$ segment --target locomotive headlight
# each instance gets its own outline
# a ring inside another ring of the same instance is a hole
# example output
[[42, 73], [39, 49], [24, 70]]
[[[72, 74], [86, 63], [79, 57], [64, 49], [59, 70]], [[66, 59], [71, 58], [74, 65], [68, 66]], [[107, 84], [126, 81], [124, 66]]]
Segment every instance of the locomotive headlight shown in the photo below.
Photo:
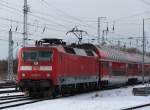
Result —
[[32, 70], [32, 66], [22, 66], [21, 65], [20, 70], [25, 71], [27, 71]]
[[46, 76], [49, 77], [50, 77], [50, 73], [47, 73]]
[[43, 71], [52, 71], [52, 66], [40, 66], [40, 70]]
[[27, 75], [24, 73], [22, 73], [22, 77], [25, 77]]

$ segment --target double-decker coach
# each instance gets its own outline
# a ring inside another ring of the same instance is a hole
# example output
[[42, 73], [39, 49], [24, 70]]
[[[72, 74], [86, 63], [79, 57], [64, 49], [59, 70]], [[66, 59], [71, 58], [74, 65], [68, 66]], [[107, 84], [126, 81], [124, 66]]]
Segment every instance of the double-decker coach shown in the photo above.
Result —
[[[96, 52], [99, 58], [99, 67], [101, 86], [116, 85], [125, 84], [127, 83], [132, 84], [140, 82], [142, 82], [143, 78], [142, 80], [143, 75], [142, 70], [142, 59], [143, 61], [142, 55], [125, 52], [119, 50], [106, 46], [101, 46], [90, 44], [82, 44], [79, 46], [77, 47], [83, 48], [90, 49]], [[146, 56], [145, 55], [144, 71], [145, 69], [144, 76], [145, 76], [144, 79], [146, 81], [150, 80], [149, 75], [150, 77], [150, 58]]]

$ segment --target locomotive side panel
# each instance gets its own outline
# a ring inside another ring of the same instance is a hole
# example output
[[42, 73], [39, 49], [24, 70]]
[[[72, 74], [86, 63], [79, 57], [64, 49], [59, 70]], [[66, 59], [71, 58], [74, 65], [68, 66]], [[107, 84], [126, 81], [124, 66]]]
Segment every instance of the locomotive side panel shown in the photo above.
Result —
[[61, 55], [61, 64], [59, 64], [60, 70], [62, 71], [59, 71], [59, 76], [58, 74], [59, 78], [58, 79], [60, 84], [62, 85], [71, 84], [83, 83], [90, 82], [98, 82], [99, 78], [98, 63], [98, 59], [94, 57], [81, 56], [69, 54], [64, 53], [62, 54]]

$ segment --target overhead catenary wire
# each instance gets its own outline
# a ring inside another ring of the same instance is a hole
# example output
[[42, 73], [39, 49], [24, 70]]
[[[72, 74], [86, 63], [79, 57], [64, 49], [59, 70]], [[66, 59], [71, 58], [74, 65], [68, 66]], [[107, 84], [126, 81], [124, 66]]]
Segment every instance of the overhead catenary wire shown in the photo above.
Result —
[[[3, 17], [0, 17], [1, 20], [9, 21], [10, 22], [14, 22], [19, 24], [23, 24], [23, 22], [21, 21], [11, 19]], [[29, 26], [31, 26], [40, 28], [44, 28], [44, 26], [42, 25], [38, 25], [38, 26], [31, 23], [26, 24]], [[63, 30], [51, 28], [47, 26], [46, 29], [51, 30], [57, 31], [62, 32], [60, 31], [65, 32], [65, 30]]]
[[[18, 14], [19, 13], [20, 15], [23, 15], [21, 14], [22, 11], [21, 10], [19, 10], [18, 9], [8, 5], [8, 3], [7, 4], [2, 4], [2, 3], [0, 3], [1, 6], [6, 7], [12, 10], [15, 11], [15, 13], [17, 13]], [[33, 14], [33, 12], [29, 11], [30, 15], [34, 17], [44, 21], [46, 20], [46, 21], [49, 21], [52, 22], [52, 21], [50, 21], [50, 19], [48, 19], [42, 16], [42, 17], [35, 14]], [[68, 29], [68, 28], [71, 28], [70, 26], [68, 27], [65, 25], [53, 21], [55, 24], [57, 24], [57, 26], [61, 26], [64, 27]], [[80, 26], [88, 27], [89, 28], [89, 26], [86, 25], [86, 26], [84, 24], [76, 24]], [[48, 24], [46, 23], [45, 24], [49, 25], [50, 27], [51, 25]], [[95, 27], [90, 29], [94, 29]], [[56, 18], [53, 17], [55, 20]], [[39, 12], [36, 12], [36, 13], [39, 13]], [[68, 21], [65, 21], [68, 22]], [[71, 25], [74, 26], [74, 25]], [[16, 12], [16, 11], [18, 11]], [[17, 12], [19, 12], [17, 13]], [[10, 10], [9, 10], [10, 11]], [[41, 13], [40, 13], [41, 14]], [[52, 16], [51, 17], [52, 17]], [[44, 19], [44, 20], [43, 20]], [[78, 19], [79, 20], [79, 19]], [[80, 20], [81, 21], [81, 20]], [[54, 26], [54, 25], [53, 25]]]
[[[50, 24], [46, 24], [42, 26], [39, 26], [38, 24], [37, 28], [45, 28], [46, 27], [46, 29], [49, 29], [49, 30], [54, 30], [54, 31], [61, 31], [63, 32], [67, 30], [58, 30], [58, 29], [53, 29], [54, 27], [53, 28], [50, 28], [48, 26], [52, 26]], [[10, 6], [4, 5], [5, 7], [9, 9], [13, 9], [14, 11], [22, 12], [19, 10]], [[22, 23], [18, 21], [15, 21], [11, 19], [8, 19], [7, 18], [5, 19], [5, 18], [3, 20], [6, 20], [11, 22], [16, 22], [18, 24]], [[31, 12], [32, 16], [33, 16], [37, 18], [38, 17], [39, 19], [43, 19], [43, 17], [39, 17], [40, 16], [35, 15]], [[36, 27], [36, 26], [30, 23], [30, 24], [28, 24], [29, 26], [35, 26]], [[58, 25], [64, 27], [65, 25], [62, 25], [62, 24], [56, 24]], [[47, 19], [44, 19], [44, 22], [46, 20], [47, 21]], [[68, 27], [66, 27], [67, 29]], [[1, 4], [1, 5], [3, 5]], [[47, 25], [49, 25], [47, 26]], [[56, 26], [55, 26], [56, 27]], [[92, 29], [93, 29], [93, 28]]]
[[[21, 13], [22, 11], [19, 10], [10, 6], [0, 3], [0, 5], [1, 5], [7, 8], [14, 10], [18, 12], [21, 12], [19, 14], [23, 15]], [[37, 16], [39, 15], [34, 15], [34, 14], [30, 12], [31, 14], [30, 15], [34, 17], [45, 21], [46, 19], [47, 22], [51, 20], [48, 19], [43, 17]], [[56, 25], [57, 23], [57, 25], [68, 28], [69, 27], [66, 27], [66, 26], [55, 22]], [[54, 29], [50, 28], [53, 30], [58, 30], [58, 29]], [[47, 25], [51, 26], [48, 24], [47, 24]], [[10, 19], [9, 21], [11, 21]], [[13, 22], [14, 22], [14, 21], [13, 20]], [[31, 25], [30, 24], [30, 26], [31, 26]], [[32, 26], [33, 26], [33, 25], [32, 24]], [[47, 27], [48, 29], [48, 26]], [[59, 31], [60, 31], [61, 30], [59, 30]], [[17, 14], [18, 14], [18, 13], [17, 13]]]
[[[34, 25], [34, 27], [42, 28], [41, 29], [44, 28], [46, 26], [46, 28], [48, 29], [48, 26], [50, 26], [51, 24], [48, 25], [48, 23], [44, 25], [38, 25], [38, 26]], [[120, 20], [120, 19], [126, 19], [126, 18], [128, 19], [127, 17], [123, 17], [119, 19]], [[83, 22], [82, 20], [81, 21], [76, 19], [75, 21], [78, 21], [78, 22]], [[141, 16], [140, 13], [139, 14], [134, 14], [134, 17], [135, 15]], [[21, 11], [19, 11], [18, 9], [17, 10], [16, 9], [13, 9], [15, 11], [16, 10], [17, 11], [18, 10], [18, 12], [21, 12]], [[29, 26], [31, 26], [31, 25], [33, 26], [31, 23], [29, 23]], [[56, 30], [54, 29], [55, 31], [59, 32], [60, 30]], [[32, 15], [34, 15], [34, 13], [31, 12]], [[68, 17], [68, 15], [65, 14], [66, 17]], [[9, 20], [10, 22], [13, 22], [12, 20]], [[74, 19], [74, 18], [70, 17], [69, 18]], [[66, 30], [67, 28], [70, 28], [66, 26]], [[56, 24], [57, 27], [59, 24]], [[49, 30], [53, 30], [53, 29], [49, 29]], [[61, 31], [64, 32], [65, 30]], [[11, 9], [11, 7], [8, 8]], [[42, 18], [39, 18], [41, 20]], [[34, 17], [36, 18], [37, 16]], [[17, 21], [16, 23], [18, 23]], [[44, 0], [45, 1], [45, 0]], [[6, 7], [7, 7], [7, 6]], [[142, 13], [141, 13], [142, 14]], [[130, 16], [131, 17], [131, 16]], [[44, 17], [45, 18], [45, 17]], [[115, 21], [116, 21], [116, 20]], [[86, 22], [86, 21], [85, 21]], [[20, 24], [20, 23], [19, 23]], [[84, 24], [84, 23], [83, 23]], [[31, 25], [30, 24], [31, 24]], [[48, 26], [47, 25], [48, 25]], [[63, 27], [63, 26], [62, 27]]]
[[[38, 34], [29, 33], [28, 32], [29, 36], [33, 36], [35, 39], [36, 40], [40, 38], [41, 38], [43, 37]], [[1, 29], [0, 27], [0, 32], [3, 32], [8, 33], [8, 30], [6, 29]], [[23, 33], [18, 31], [17, 33], [14, 29], [14, 32], [12, 29], [12, 32], [18, 34], [22, 35]], [[13, 36], [16, 37], [22, 38], [23, 37], [17, 36]], [[57, 35], [58, 37], [60, 36], [58, 35]], [[62, 35], [61, 37], [63, 37]], [[48, 36], [48, 35], [47, 34], [47, 36]], [[4, 37], [4, 36], [3, 35], [3, 37]], [[33, 38], [32, 37], [32, 39], [33, 39]]]
[[10, 9], [15, 11], [20, 12], [20, 15], [22, 11], [18, 9], [8, 5], [4, 4], [0, 2], [0, 5], [4, 7], [6, 7]]
[[145, 0], [140, 0], [141, 2], [145, 4], [150, 6], [150, 2], [149, 2]]
[[[150, 14], [150, 13], [149, 9], [148, 11], [144, 11], [139, 13], [137, 13], [127, 16], [117, 18], [112, 20], [108, 20], [108, 23], [113, 23], [115, 20], [115, 22], [119, 22], [129, 19], [131, 19], [142, 16], [146, 14]], [[93, 23], [91, 22], [96, 23], [98, 22], [96, 17], [96, 19], [92, 18], [93, 19], [85, 19], [86, 22], [90, 22]]]
[[[66, 26], [74, 26], [74, 24], [77, 24], [79, 26], [88, 27], [88, 26], [81, 23], [75, 23], [75, 21], [71, 19], [64, 19], [62, 16], [61, 19], [58, 19], [58, 17], [60, 16], [53, 17], [55, 16], [48, 14], [50, 13], [45, 13], [37, 11], [32, 10], [32, 13], [39, 14], [37, 15], [42, 15], [46, 17], [49, 17], [55, 20], [57, 19], [59, 21], [61, 21], [67, 23]], [[55, 13], [55, 15], [56, 15], [56, 14]], [[91, 29], [92, 29], [92, 28], [91, 27]]]
[[[48, 5], [49, 6], [53, 7], [58, 11], [64, 14], [68, 17], [72, 17], [71, 18], [81, 22], [89, 22], [85, 20], [84, 21], [76, 17], [72, 16], [69, 14], [63, 11], [56, 7], [44, 0], [39, 0], [41, 1]], [[144, 13], [149, 13], [149, 11], [143, 11], [145, 12], [138, 13], [128, 16], [118, 18], [113, 20], [112, 22], [115, 21], [115, 22], [126, 19], [140, 16], [146, 14]], [[22, 11], [18, 9], [11, 6], [9, 6], [5, 4], [0, 3], [2, 4], [1, 5], [11, 9], [15, 11], [17, 11], [22, 12]], [[2, 0], [0, 0], [0, 1], [4, 2], [8, 4], [9, 3]], [[144, 1], [146, 0], [142, 0], [140, 1]], [[97, 22], [97, 20], [94, 21]], [[32, 13], [32, 12], [31, 11], [31, 13]], [[38, 13], [39, 13], [39, 12], [38, 11]], [[40, 12], [40, 14], [41, 14], [41, 13]], [[37, 17], [37, 16], [36, 15], [36, 17]]]
[[89, 28], [97, 28], [90, 25], [91, 24], [85, 23], [87, 22], [76, 17], [71, 15], [64, 11], [58, 8], [44, 0], [39, 0], [42, 2], [48, 7], [52, 7], [57, 11], [61, 13], [66, 17], [71, 19], [82, 23], [86, 25], [87, 26], [89, 26]]

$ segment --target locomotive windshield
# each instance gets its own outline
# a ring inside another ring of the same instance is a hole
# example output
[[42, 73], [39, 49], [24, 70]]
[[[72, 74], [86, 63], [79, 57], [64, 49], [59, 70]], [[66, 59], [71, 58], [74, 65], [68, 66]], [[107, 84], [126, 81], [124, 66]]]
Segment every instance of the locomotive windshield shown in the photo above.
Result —
[[23, 60], [26, 61], [50, 61], [52, 58], [53, 53], [50, 51], [24, 51], [23, 54]]

